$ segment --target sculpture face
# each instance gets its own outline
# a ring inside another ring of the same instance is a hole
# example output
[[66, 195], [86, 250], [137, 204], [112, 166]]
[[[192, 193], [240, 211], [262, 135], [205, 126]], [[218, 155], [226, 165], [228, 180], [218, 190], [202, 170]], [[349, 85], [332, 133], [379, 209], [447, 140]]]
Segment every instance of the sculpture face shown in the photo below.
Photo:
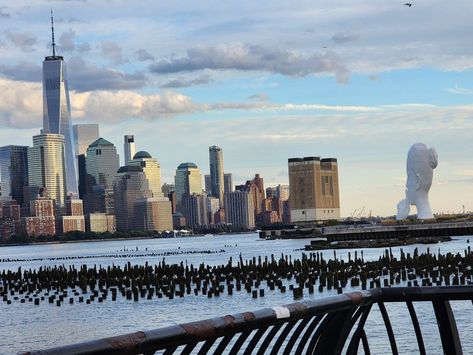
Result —
[[417, 218], [424, 219], [433, 218], [428, 198], [428, 193], [432, 184], [433, 176], [433, 169], [435, 169], [438, 163], [438, 157], [434, 148], [428, 148], [424, 143], [416, 143], [409, 149], [406, 168], [407, 172], [406, 193], [406, 199], [398, 203], [398, 210], [397, 219], [405, 219], [409, 213], [409, 206], [414, 204], [417, 208]]

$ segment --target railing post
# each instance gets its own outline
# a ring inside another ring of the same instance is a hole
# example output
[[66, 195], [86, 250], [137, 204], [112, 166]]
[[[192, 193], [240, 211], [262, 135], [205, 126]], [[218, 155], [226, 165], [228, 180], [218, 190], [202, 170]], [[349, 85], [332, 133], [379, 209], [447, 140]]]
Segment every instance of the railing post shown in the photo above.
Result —
[[441, 338], [444, 354], [449, 355], [461, 355], [462, 351], [461, 344], [454, 316], [449, 301], [445, 300], [437, 300], [432, 302], [434, 309]]

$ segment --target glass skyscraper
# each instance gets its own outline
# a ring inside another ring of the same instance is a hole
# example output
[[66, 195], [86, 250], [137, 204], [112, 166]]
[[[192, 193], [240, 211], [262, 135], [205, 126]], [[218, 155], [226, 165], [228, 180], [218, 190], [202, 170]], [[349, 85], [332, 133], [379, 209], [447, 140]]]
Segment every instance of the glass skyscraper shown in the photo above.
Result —
[[16, 200], [18, 204], [23, 205], [24, 201], [23, 187], [28, 185], [28, 168], [27, 155], [28, 147], [23, 146], [7, 145], [9, 146], [0, 147], [0, 201], [7, 201]]
[[220, 207], [224, 208], [224, 179], [223, 156], [223, 151], [220, 147], [216, 146], [210, 146], [209, 149], [210, 171], [211, 195], [219, 199]]
[[41, 134], [33, 137], [33, 147], [28, 147], [28, 178], [30, 187], [42, 188], [46, 188], [49, 197], [55, 201], [56, 207], [61, 208], [65, 208], [66, 196], [64, 155], [64, 137], [59, 134]]
[[42, 133], [48, 134], [49, 133], [60, 134], [64, 136], [65, 159], [66, 185], [67, 192], [77, 194], [78, 190], [73, 137], [71, 117], [71, 111], [66, 68], [64, 60], [62, 56], [57, 56], [55, 52], [54, 36], [53, 38], [53, 55], [45, 57], [43, 64], [43, 129]]

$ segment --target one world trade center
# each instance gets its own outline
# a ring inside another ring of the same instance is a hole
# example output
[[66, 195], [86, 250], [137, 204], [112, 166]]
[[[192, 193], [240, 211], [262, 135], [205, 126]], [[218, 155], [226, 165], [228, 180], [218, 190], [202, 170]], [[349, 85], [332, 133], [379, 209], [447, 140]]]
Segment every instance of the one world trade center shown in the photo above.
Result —
[[54, 133], [63, 135], [65, 144], [65, 164], [66, 186], [68, 194], [78, 194], [78, 186], [77, 182], [75, 158], [72, 129], [70, 101], [68, 87], [67, 75], [65, 63], [63, 57], [56, 55], [54, 36], [53, 18], [51, 12], [52, 48], [52, 56], [47, 56], [43, 62], [43, 133]]

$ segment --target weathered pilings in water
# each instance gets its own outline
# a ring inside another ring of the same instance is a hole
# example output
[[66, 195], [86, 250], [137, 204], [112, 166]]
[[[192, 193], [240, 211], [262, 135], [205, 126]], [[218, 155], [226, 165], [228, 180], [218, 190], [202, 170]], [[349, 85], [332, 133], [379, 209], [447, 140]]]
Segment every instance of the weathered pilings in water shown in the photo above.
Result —
[[342, 260], [334, 252], [334, 259], [325, 260], [323, 254], [316, 252], [305, 254], [298, 258], [282, 254], [278, 257], [274, 255], [245, 260], [241, 257], [235, 262], [230, 258], [226, 264], [211, 266], [204, 263], [197, 265], [184, 263], [176, 264], [168, 264], [164, 258], [156, 264], [133, 265], [129, 262], [123, 266], [68, 266], [60, 265], [31, 269], [3, 270], [0, 274], [0, 299], [5, 305], [14, 302], [35, 304], [48, 303], [59, 307], [66, 305], [101, 303], [107, 301], [115, 302], [119, 298], [134, 302], [150, 300], [182, 298], [187, 296], [212, 298], [224, 296], [232, 296], [236, 292], [245, 292], [251, 297], [257, 299], [276, 293], [291, 292], [294, 299], [298, 300], [311, 295], [328, 291], [342, 294], [347, 289], [366, 289], [378, 287], [452, 285], [463, 285], [473, 283], [473, 254], [469, 246], [461, 253], [433, 254], [429, 250], [421, 255], [416, 248], [412, 253], [405, 253], [401, 248], [398, 259], [389, 248], [375, 261], [364, 261], [363, 252], [350, 253], [347, 260]]

